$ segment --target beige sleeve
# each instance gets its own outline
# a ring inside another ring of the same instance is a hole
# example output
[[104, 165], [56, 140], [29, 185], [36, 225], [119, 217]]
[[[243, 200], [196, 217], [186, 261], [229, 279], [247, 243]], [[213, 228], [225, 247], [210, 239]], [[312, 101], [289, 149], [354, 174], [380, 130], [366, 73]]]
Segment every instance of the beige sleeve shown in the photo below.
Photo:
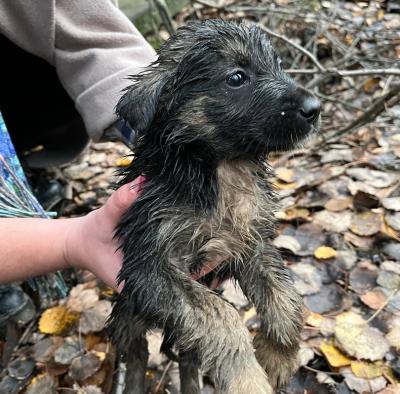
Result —
[[155, 59], [155, 52], [121, 11], [109, 0], [2, 0], [0, 4], [0, 31], [25, 50], [44, 58], [56, 67], [60, 80], [68, 93], [73, 99], [91, 137], [97, 141], [102, 135], [103, 131], [115, 121], [114, 109], [123, 88], [130, 82], [125, 79], [128, 75], [136, 73]]

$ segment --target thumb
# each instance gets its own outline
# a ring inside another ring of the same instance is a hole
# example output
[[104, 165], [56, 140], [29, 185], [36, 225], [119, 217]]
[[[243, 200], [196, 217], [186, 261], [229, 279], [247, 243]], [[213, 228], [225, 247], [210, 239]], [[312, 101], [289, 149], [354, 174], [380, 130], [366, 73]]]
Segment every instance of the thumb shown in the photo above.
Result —
[[143, 184], [145, 180], [144, 176], [140, 176], [134, 180], [134, 181], [124, 185], [118, 189], [112, 194], [103, 207], [105, 214], [110, 221], [115, 222], [119, 220], [123, 214], [130, 206], [136, 199], [140, 194]]

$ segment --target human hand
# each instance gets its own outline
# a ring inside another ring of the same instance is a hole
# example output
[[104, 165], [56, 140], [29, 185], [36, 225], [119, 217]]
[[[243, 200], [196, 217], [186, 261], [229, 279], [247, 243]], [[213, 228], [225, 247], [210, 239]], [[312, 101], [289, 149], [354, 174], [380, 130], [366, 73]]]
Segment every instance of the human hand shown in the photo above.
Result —
[[65, 257], [69, 265], [73, 267], [89, 270], [112, 288], [117, 289], [116, 279], [122, 265], [122, 252], [118, 248], [118, 242], [113, 237], [115, 229], [123, 214], [136, 199], [139, 196], [144, 177], [140, 176], [134, 181], [121, 187], [111, 195], [104, 206], [80, 218], [72, 219], [66, 235], [65, 250]]

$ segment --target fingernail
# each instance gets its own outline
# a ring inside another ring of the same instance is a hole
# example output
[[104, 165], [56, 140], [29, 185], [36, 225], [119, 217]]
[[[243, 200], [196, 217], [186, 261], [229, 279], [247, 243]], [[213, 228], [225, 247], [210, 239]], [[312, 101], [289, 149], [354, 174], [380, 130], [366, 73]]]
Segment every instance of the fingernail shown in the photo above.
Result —
[[132, 182], [131, 183], [129, 189], [132, 193], [136, 193], [141, 192], [143, 188], [143, 184], [145, 183], [146, 179], [143, 175], [141, 175]]

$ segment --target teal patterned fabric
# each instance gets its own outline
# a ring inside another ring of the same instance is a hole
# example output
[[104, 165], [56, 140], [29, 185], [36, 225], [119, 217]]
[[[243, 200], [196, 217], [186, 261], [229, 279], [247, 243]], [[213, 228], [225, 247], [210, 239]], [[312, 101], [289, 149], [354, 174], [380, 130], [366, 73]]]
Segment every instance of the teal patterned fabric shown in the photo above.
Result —
[[[30, 190], [28, 183], [6, 127], [4, 120], [0, 111], [0, 217], [33, 217], [48, 218], [52, 216], [44, 210]], [[59, 273], [54, 274], [50, 274], [44, 277], [36, 278], [28, 281], [32, 287], [39, 292], [42, 301], [51, 302], [52, 298], [66, 295], [67, 291], [62, 275]]]

